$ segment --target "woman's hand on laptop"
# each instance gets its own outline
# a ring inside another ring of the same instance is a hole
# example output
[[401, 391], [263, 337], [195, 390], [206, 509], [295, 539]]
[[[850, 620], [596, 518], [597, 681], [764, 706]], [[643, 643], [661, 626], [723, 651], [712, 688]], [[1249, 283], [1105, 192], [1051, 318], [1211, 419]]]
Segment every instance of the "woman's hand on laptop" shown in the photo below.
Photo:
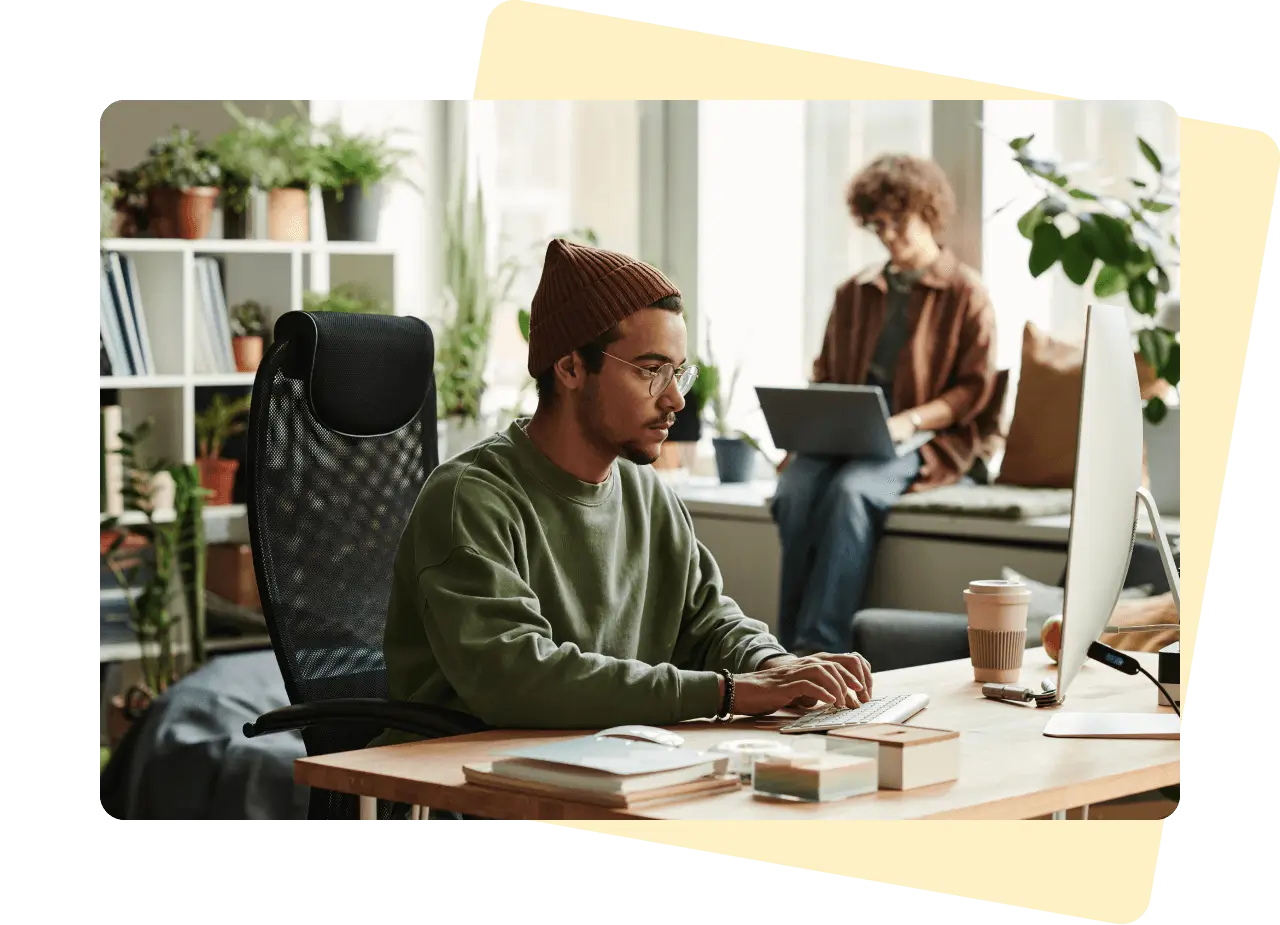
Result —
[[918, 430], [908, 414], [898, 414], [890, 417], [887, 422], [892, 441], [896, 444], [902, 443], [915, 435]]

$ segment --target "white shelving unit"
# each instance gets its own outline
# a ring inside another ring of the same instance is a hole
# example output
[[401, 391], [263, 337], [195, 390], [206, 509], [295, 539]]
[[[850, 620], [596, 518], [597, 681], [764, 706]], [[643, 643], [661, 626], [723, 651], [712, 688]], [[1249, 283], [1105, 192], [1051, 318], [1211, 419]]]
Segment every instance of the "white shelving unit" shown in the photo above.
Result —
[[[302, 310], [304, 290], [328, 292], [332, 285], [359, 281], [395, 309], [395, 253], [388, 246], [351, 242], [281, 242], [261, 240], [196, 240], [130, 238], [101, 240], [101, 250], [127, 254], [134, 259], [155, 369], [154, 375], [100, 377], [100, 389], [117, 391], [126, 429], [131, 429], [150, 416], [154, 422], [146, 454], [191, 463], [196, 456], [195, 421], [198, 389], [246, 389], [254, 383], [254, 373], [196, 374], [197, 323], [200, 319], [195, 258], [216, 257], [228, 308], [250, 298], [264, 306], [268, 346], [276, 320], [287, 311]], [[249, 536], [245, 504], [205, 506], [205, 531], [208, 542], [247, 542]], [[104, 662], [136, 661], [141, 651], [136, 642], [102, 644], [99, 658]], [[210, 652], [264, 644], [266, 637], [247, 636], [209, 642]], [[145, 522], [141, 512], [127, 512], [121, 519], [125, 524]]]
[[[340, 282], [359, 281], [392, 305], [395, 289], [393, 248], [362, 242], [286, 242], [255, 240], [121, 238], [102, 240], [101, 249], [130, 255], [135, 262], [156, 371], [153, 375], [100, 377], [100, 389], [118, 390], [126, 428], [132, 428], [149, 416], [155, 420], [149, 453], [190, 463], [195, 460], [196, 389], [249, 388], [254, 380], [254, 373], [196, 374], [196, 325], [201, 318], [196, 285], [195, 258], [207, 256], [218, 259], [228, 307], [250, 298], [264, 305], [268, 334], [281, 314], [302, 308], [305, 289], [324, 292]], [[206, 518], [228, 535], [209, 537], [213, 542], [243, 535], [244, 505], [206, 507]]]

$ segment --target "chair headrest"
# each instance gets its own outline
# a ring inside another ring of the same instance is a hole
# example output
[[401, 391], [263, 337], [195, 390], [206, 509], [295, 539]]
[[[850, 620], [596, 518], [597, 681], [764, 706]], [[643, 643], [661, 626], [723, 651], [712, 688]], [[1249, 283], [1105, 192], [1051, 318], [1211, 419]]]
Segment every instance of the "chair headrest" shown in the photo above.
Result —
[[405, 316], [295, 311], [281, 315], [274, 328], [275, 343], [289, 345], [281, 367], [286, 376], [303, 381], [312, 413], [327, 429], [350, 436], [365, 437], [392, 433], [412, 421], [428, 399], [434, 402], [434, 348], [431, 330], [421, 319]]

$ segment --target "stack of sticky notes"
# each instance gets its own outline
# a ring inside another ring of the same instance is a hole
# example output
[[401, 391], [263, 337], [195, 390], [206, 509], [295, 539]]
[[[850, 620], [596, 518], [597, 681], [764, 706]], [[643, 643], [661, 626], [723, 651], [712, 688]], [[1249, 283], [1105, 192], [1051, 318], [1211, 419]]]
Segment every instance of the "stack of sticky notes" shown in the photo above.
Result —
[[819, 751], [756, 757], [754, 762], [752, 779], [754, 792], [763, 795], [812, 802], [823, 802], [842, 799], [877, 791], [877, 771], [875, 759], [855, 755]]
[[959, 770], [959, 732], [896, 724], [862, 724], [832, 729], [827, 734], [827, 748], [830, 753], [874, 759], [878, 767], [878, 786], [883, 789], [906, 790], [957, 779]]

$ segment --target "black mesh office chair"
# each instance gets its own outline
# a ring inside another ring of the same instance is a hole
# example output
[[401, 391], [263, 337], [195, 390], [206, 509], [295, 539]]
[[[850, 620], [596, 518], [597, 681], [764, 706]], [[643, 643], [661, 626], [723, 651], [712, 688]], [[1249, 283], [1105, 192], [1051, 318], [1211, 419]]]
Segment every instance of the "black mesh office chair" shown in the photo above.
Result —
[[[300, 728], [308, 756], [361, 748], [386, 727], [431, 738], [477, 731], [480, 723], [467, 715], [389, 700], [382, 646], [393, 560], [401, 533], [424, 481], [438, 463], [433, 339], [429, 327], [417, 318], [290, 311], [276, 322], [273, 344], [255, 376], [248, 434], [249, 525], [258, 587], [273, 646], [291, 705], [268, 713], [244, 727], [246, 737]], [[309, 808], [310, 818], [356, 818], [357, 798], [313, 788]], [[382, 804], [379, 816], [390, 816], [396, 809]]]

